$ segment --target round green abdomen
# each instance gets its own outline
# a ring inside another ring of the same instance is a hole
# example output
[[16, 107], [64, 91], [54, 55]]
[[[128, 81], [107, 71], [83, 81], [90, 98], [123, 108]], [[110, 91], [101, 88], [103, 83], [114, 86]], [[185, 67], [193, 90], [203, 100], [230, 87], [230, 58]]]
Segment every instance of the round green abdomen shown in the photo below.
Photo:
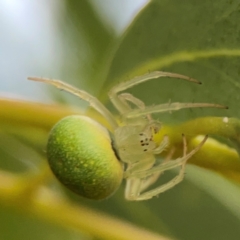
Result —
[[122, 180], [122, 176], [123, 172], [121, 164], [117, 158], [112, 148], [111, 140], [107, 131], [99, 124], [90, 118], [83, 116], [69, 116], [59, 121], [53, 128], [50, 133], [47, 148], [47, 155], [50, 166], [53, 172], [60, 181], [63, 184], [76, 193], [84, 197], [92, 199], [103, 199], [114, 193], [119, 186]]

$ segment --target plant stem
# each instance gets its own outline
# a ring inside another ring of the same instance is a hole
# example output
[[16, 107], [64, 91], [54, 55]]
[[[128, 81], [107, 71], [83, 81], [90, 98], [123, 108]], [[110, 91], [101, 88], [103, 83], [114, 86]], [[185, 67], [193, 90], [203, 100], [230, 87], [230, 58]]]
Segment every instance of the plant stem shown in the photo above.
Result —
[[24, 192], [29, 182], [26, 178], [2, 171], [0, 171], [0, 202], [3, 204], [34, 215], [38, 217], [65, 227], [77, 230], [82, 233], [86, 233], [92, 236], [108, 240], [131, 240], [135, 239], [142, 240], [170, 240], [169, 238], [156, 234], [122, 221], [113, 217], [108, 216], [105, 214], [77, 205], [75, 205], [57, 194], [47, 187], [42, 186], [37, 189], [35, 193], [24, 196], [20, 193]]

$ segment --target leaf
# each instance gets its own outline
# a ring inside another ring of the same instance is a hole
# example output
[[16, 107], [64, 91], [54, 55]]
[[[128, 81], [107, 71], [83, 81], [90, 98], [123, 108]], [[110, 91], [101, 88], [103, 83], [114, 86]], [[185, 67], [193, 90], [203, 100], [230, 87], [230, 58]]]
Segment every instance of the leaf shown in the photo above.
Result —
[[113, 85], [120, 81], [125, 81], [135, 76], [143, 74], [148, 71], [159, 70], [180, 73], [202, 81], [203, 86], [199, 86], [175, 79], [161, 79], [142, 84], [134, 89], [129, 89], [129, 91], [135, 94], [148, 104], [153, 104], [169, 102], [169, 100], [183, 102], [210, 102], [222, 104], [229, 106], [229, 110], [210, 109], [190, 110], [183, 110], [178, 113], [160, 115], [162, 119], [172, 122], [177, 122], [192, 118], [199, 116], [229, 116], [240, 117], [238, 105], [238, 94], [240, 87], [239, 77], [240, 75], [239, 65], [240, 47], [240, 26], [238, 23], [240, 20], [240, 5], [239, 1], [229, 1], [225, 0], [214, 2], [205, 0], [200, 2], [191, 0], [179, 1], [169, 0], [171, 1], [152, 1], [138, 16], [126, 32], [122, 38], [111, 65], [108, 77], [104, 87]]

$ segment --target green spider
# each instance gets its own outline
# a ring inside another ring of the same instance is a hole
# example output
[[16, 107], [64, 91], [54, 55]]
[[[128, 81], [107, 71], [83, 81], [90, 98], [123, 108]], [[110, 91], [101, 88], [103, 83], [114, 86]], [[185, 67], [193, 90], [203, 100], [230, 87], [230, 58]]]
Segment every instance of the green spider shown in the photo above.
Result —
[[[109, 92], [109, 97], [113, 105], [118, 111], [121, 118], [121, 124], [119, 124], [109, 110], [96, 98], [86, 92], [61, 81], [43, 78], [31, 77], [27, 79], [31, 80], [44, 82], [71, 93], [86, 101], [107, 120], [112, 129], [111, 133], [104, 127], [94, 120], [86, 116], [75, 115], [66, 117], [59, 121], [52, 129], [49, 136], [47, 147], [47, 157], [51, 168], [56, 177], [66, 186], [74, 192], [84, 197], [91, 199], [103, 199], [109, 197], [117, 190], [121, 183], [123, 178], [126, 178], [125, 198], [128, 200], [146, 200], [158, 195], [176, 185], [183, 179], [187, 160], [193, 156], [203, 145], [207, 139], [206, 135], [202, 141], [196, 148], [187, 153], [187, 145], [185, 137], [183, 135], [183, 156], [176, 159], [172, 159], [172, 153], [170, 152], [167, 158], [160, 163], [156, 161], [156, 156], [165, 150], [169, 144], [169, 137], [165, 135], [160, 143], [156, 141], [154, 137], [161, 130], [161, 123], [153, 119], [151, 113], [169, 112], [186, 108], [204, 107], [225, 108], [224, 106], [216, 104], [204, 103], [170, 103], [151, 106], [145, 106], [144, 102], [128, 93], [119, 93], [136, 85], [155, 78], [166, 77], [182, 79], [196, 83], [201, 84], [199, 81], [183, 75], [172, 73], [158, 71], [154, 71], [119, 84], [113, 87]], [[155, 183], [163, 172], [177, 167], [181, 167], [178, 175], [168, 182], [149, 190], [150, 186]]]

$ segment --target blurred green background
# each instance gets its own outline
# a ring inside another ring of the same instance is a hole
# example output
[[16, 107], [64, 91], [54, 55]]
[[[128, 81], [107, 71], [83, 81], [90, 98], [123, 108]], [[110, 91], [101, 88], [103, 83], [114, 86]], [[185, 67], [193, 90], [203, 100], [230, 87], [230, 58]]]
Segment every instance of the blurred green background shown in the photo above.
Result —
[[[128, 90], [149, 105], [171, 101], [188, 102], [211, 102], [229, 105], [229, 111], [214, 109], [189, 109], [170, 114], [155, 115], [157, 119], [167, 124], [177, 123], [200, 116], [215, 116], [240, 117], [239, 105], [240, 71], [240, 1], [236, 0], [203, 1], [191, 0], [154, 0], [150, 2], [137, 0], [102, 0], [80, 1], [74, 0], [4, 1], [0, 1], [0, 28], [1, 32], [0, 45], [0, 96], [15, 99], [22, 99], [45, 103], [59, 102], [66, 105], [88, 107], [85, 103], [65, 93], [43, 84], [27, 81], [27, 76], [36, 76], [60, 79], [81, 88], [98, 97], [112, 110], [112, 106], [107, 99], [107, 90], [116, 83], [153, 70], [160, 70], [179, 73], [193, 77], [203, 82], [202, 87], [175, 79], [154, 80]], [[79, 197], [62, 188], [71, 201], [103, 212], [157, 233], [170, 236], [175, 239], [190, 240], [216, 240], [240, 240], [240, 190], [237, 185], [212, 172], [188, 165], [185, 181], [169, 191], [148, 201], [140, 202], [127, 202], [124, 198], [124, 183], [114, 196], [104, 201], [94, 202]], [[38, 171], [39, 164], [45, 160], [45, 146], [47, 139], [47, 133], [31, 126], [7, 126], [0, 121], [0, 169], [18, 173], [25, 170]], [[93, 239], [90, 232], [86, 235], [45, 221], [3, 205], [0, 209], [0, 239], [8, 240], [29, 239], [44, 239], [48, 240], [61, 239]]]

